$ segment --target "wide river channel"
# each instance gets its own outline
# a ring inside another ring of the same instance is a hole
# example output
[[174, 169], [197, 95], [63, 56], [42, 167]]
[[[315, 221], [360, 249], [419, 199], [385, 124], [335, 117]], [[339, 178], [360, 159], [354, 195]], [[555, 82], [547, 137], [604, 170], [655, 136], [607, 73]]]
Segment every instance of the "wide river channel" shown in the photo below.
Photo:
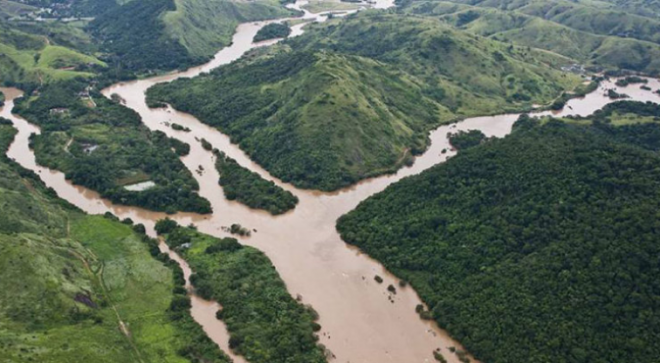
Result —
[[[311, 304], [320, 315], [320, 341], [335, 357], [335, 362], [368, 363], [394, 362], [399, 363], [434, 362], [433, 351], [439, 348], [449, 363], [459, 363], [458, 357], [448, 351], [451, 346], [460, 349], [460, 344], [452, 339], [434, 323], [421, 320], [414, 310], [421, 300], [411, 287], [399, 288], [397, 279], [385, 270], [379, 263], [342, 241], [334, 227], [338, 218], [356, 207], [360, 202], [404, 177], [417, 174], [453, 156], [454, 152], [441, 153], [443, 149], [450, 149], [446, 134], [459, 130], [478, 129], [488, 136], [503, 137], [509, 133], [518, 115], [513, 114], [472, 118], [452, 125], [442, 126], [430, 133], [431, 145], [424, 154], [416, 158], [412, 166], [402, 168], [395, 174], [370, 179], [334, 193], [324, 193], [297, 189], [274, 178], [217, 130], [203, 124], [190, 115], [170, 109], [149, 109], [145, 102], [145, 91], [153, 85], [183, 77], [192, 77], [235, 60], [251, 49], [273, 43], [252, 44], [253, 37], [267, 22], [241, 24], [234, 35], [232, 45], [223, 49], [207, 64], [178, 73], [114, 85], [102, 91], [107, 98], [116, 93], [126, 101], [126, 105], [139, 113], [145, 125], [153, 130], [159, 130], [191, 145], [191, 153], [181, 159], [200, 183], [200, 195], [211, 201], [214, 212], [211, 216], [181, 213], [169, 217], [184, 225], [194, 223], [200, 231], [219, 237], [227, 236], [222, 227], [237, 223], [258, 231], [240, 241], [266, 253], [286, 283], [291, 296], [301, 298], [304, 304]], [[38, 127], [11, 113], [16, 98], [23, 94], [17, 89], [1, 88], [6, 98], [5, 107], [0, 110], [0, 116], [11, 120], [19, 132], [6, 155], [34, 171], [63, 198], [89, 213], [98, 214], [109, 212], [145, 225], [152, 236], [154, 223], [167, 215], [133, 207], [115, 205], [99, 197], [98, 193], [66, 182], [63, 173], [36, 165], [34, 153], [28, 147], [30, 134], [40, 132]], [[199, 142], [203, 137], [240, 164], [295, 194], [301, 200], [295, 210], [276, 217], [264, 212], [250, 209], [239, 203], [226, 200], [220, 187], [212, 153], [204, 149]], [[606, 88], [614, 88], [635, 100], [660, 102], [660, 96], [635, 85], [621, 88], [606, 80], [598, 90], [580, 99], [573, 99], [557, 116], [588, 115], [613, 101], [603, 95]], [[191, 314], [213, 340], [237, 362], [245, 362], [244, 358], [232, 354], [228, 347], [228, 335], [222, 322], [214, 317], [219, 305], [201, 299], [192, 293]], [[174, 131], [169, 123], [177, 123], [190, 128], [190, 132]], [[305, 12], [305, 18], [322, 22], [325, 17]], [[655, 90], [660, 89], [660, 82], [650, 78], [648, 86]], [[182, 259], [171, 253], [189, 274], [190, 270]], [[391, 284], [398, 288], [394, 296], [385, 289]], [[302, 23], [294, 28], [294, 35], [302, 34]], [[381, 276], [385, 281], [381, 284], [374, 281], [375, 274]], [[382, 2], [376, 7], [389, 7], [392, 3]], [[205, 170], [201, 174], [196, 172], [201, 167]]]

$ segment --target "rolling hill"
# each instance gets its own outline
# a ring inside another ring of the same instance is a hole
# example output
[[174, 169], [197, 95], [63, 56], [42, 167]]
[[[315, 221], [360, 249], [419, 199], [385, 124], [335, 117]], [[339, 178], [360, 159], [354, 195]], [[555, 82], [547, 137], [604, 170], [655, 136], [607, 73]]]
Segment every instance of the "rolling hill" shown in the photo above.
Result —
[[69, 48], [50, 44], [43, 36], [35, 35], [10, 28], [3, 23], [0, 27], [0, 82], [6, 85], [39, 84], [55, 81], [71, 79], [77, 77], [84, 77], [88, 78], [94, 76], [95, 68], [102, 69], [107, 65], [94, 57]]
[[334, 190], [370, 176], [394, 171], [427, 146], [426, 132], [439, 125], [463, 117], [531, 107], [532, 103], [548, 104], [564, 90], [574, 88], [582, 82], [578, 77], [557, 71], [551, 65], [569, 64], [569, 60], [549, 53], [518, 48], [456, 31], [436, 20], [373, 12], [361, 14], [346, 20], [311, 27], [303, 36], [289, 40], [284, 45], [265, 51], [261, 56], [248, 58], [193, 79], [185, 79], [154, 87], [148, 91], [149, 102], [166, 102], [225, 132], [258, 162], [276, 176], [299, 187], [326, 190]]
[[11, 362], [45, 361], [59, 363], [86, 360], [105, 363], [144, 362], [196, 362], [201, 356], [205, 362], [228, 363], [229, 359], [203, 332], [186, 310], [181, 313], [172, 308], [175, 302], [188, 301], [180, 283], [180, 272], [176, 264], [164, 263], [151, 256], [159, 253], [153, 249], [156, 242], [111, 217], [89, 216], [57, 197], [54, 191], [45, 187], [38, 176], [6, 158], [5, 152], [15, 132], [7, 120], [0, 120], [0, 300], [0, 356]]
[[420, 1], [406, 3], [403, 11], [414, 14], [437, 17], [462, 30], [499, 40], [511, 42], [519, 45], [548, 50], [574, 59], [584, 64], [612, 70], [625, 69], [652, 74], [660, 73], [660, 65], [657, 60], [660, 55], [660, 47], [657, 43], [657, 32], [660, 21], [622, 12], [584, 6], [580, 4], [557, 2], [505, 2], [470, 2], [464, 1], [448, 2]]
[[238, 0], [186, 1], [164, 0], [146, 0], [144, 1], [132, 1], [112, 9], [102, 14], [89, 24], [89, 30], [102, 45], [101, 49], [107, 53], [108, 61], [138, 73], [187, 68], [207, 61], [220, 49], [229, 44], [236, 27], [241, 22], [270, 19], [288, 16], [294, 14], [275, 0], [246, 1]]

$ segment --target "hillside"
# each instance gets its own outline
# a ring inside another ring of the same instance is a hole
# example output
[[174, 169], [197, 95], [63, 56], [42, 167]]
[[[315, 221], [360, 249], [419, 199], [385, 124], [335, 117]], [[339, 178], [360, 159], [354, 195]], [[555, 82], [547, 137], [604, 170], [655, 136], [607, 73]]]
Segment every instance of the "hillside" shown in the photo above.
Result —
[[567, 64], [566, 59], [546, 53], [517, 48], [457, 32], [435, 20], [366, 12], [345, 21], [313, 26], [304, 34], [258, 56], [245, 59], [193, 79], [184, 79], [153, 87], [148, 93], [149, 103], [166, 102], [181, 110], [191, 113], [207, 124], [217, 127], [275, 176], [300, 187], [327, 190], [334, 190], [370, 176], [394, 171], [408, 161], [411, 155], [423, 151], [427, 145], [426, 132], [439, 125], [461, 117], [532, 107], [532, 103], [548, 104], [564, 90], [573, 88], [581, 82], [580, 78], [557, 71], [548, 65]]
[[173, 301], [188, 300], [184, 295], [177, 295], [179, 271], [170, 264], [165, 264], [150, 256], [150, 239], [131, 230], [130, 226], [102, 216], [88, 216], [58, 198], [42, 184], [37, 176], [7, 159], [4, 154], [14, 134], [13, 128], [0, 119], [0, 205], [0, 289], [0, 356], [11, 362], [73, 362], [82, 359], [104, 363], [147, 362], [197, 362], [201, 356], [206, 362], [228, 363], [229, 359], [207, 337], [186, 311], [184, 315], [170, 308]]
[[[653, 13], [658, 9], [651, 0], [635, 6], [630, 2], [616, 1], [604, 1], [527, 0], [445, 0], [452, 3], [504, 10], [528, 15], [541, 18], [579, 30], [595, 34], [628, 37], [657, 43], [660, 38], [658, 34], [660, 27], [660, 22], [654, 14], [647, 16], [639, 15], [646, 13]], [[408, 4], [411, 1], [403, 1]]]
[[580, 61], [585, 64], [612, 69], [620, 68], [656, 74], [660, 71], [660, 64], [656, 61], [660, 55], [657, 35], [660, 28], [660, 21], [618, 11], [605, 10], [572, 3], [548, 2], [468, 2], [464, 1], [448, 2], [419, 1], [407, 3], [404, 12], [437, 17], [458, 28], [494, 39], [509, 41], [520, 45], [549, 50]]
[[236, 27], [241, 22], [269, 19], [288, 16], [292, 13], [275, 0], [244, 1], [222, 0], [202, 1], [146, 0], [144, 1], [132, 1], [104, 13], [89, 24], [89, 30], [102, 44], [101, 48], [107, 53], [108, 61], [138, 73], [187, 68], [210, 59], [218, 50], [229, 44]]
[[94, 70], [105, 68], [106, 64], [93, 57], [69, 48], [49, 44], [43, 37], [12, 29], [4, 24], [0, 24], [0, 83], [7, 85], [38, 84], [70, 79], [77, 77], [92, 77]]
[[658, 224], [655, 211], [660, 200], [659, 169], [660, 126], [656, 123], [630, 124], [630, 114], [643, 111], [638, 120], [660, 115], [657, 105], [649, 112], [638, 105], [628, 107], [618, 107], [608, 115], [628, 114], [628, 126], [610, 127], [607, 114], [600, 114], [590, 126], [588, 120], [572, 120], [573, 125], [552, 121], [543, 125], [528, 119], [520, 120], [511, 135], [501, 140], [493, 140], [460, 152], [458, 156], [417, 176], [407, 178], [360, 204], [357, 209], [340, 218], [337, 225], [343, 239], [384, 263], [395, 274], [411, 283], [431, 309], [429, 315], [458, 340], [478, 359], [485, 362], [520, 362], [543, 361], [572, 362], [654, 361], [659, 355], [660, 321], [654, 312], [660, 307]]
[[[10, 60], [0, 58], [0, 81], [41, 83], [45, 81], [104, 73], [104, 77], [114, 81], [145, 74], [186, 68], [206, 62], [219, 50], [230, 43], [233, 34], [239, 23], [293, 16], [295, 12], [285, 8], [278, 0], [260, 0], [256, 1], [236, 0], [186, 1], [168, 0], [118, 1], [113, 0], [55, 1], [47, 0], [19, 2], [4, 0], [0, 3], [0, 54], [8, 55]], [[42, 67], [34, 57], [43, 48], [50, 44], [60, 46], [59, 52], [69, 51], [67, 57], [78, 59], [80, 63], [57, 67]], [[76, 65], [107, 65], [108, 69], [81, 69], [86, 72], [71, 72]], [[17, 75], [21, 68], [26, 74]], [[72, 17], [81, 18], [72, 22]], [[101, 58], [103, 62], [98, 61], [95, 57]], [[24, 38], [16, 40], [17, 35]], [[43, 13], [40, 8], [48, 10]]]
[[239, 23], [289, 17], [296, 14], [285, 8], [280, 0], [259, 0], [255, 1], [237, 0], [213, 0], [209, 1], [195, 0], [176, 0], [176, 10], [165, 14], [162, 19], [166, 26], [166, 32], [186, 48], [190, 54], [203, 57], [211, 57], [220, 49], [230, 44], [232, 36]]

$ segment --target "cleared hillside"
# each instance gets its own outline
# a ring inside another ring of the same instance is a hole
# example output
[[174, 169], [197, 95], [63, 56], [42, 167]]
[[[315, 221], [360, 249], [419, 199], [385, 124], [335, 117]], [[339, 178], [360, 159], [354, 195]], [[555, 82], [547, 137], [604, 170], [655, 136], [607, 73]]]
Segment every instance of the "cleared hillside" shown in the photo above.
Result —
[[94, 57], [69, 48], [50, 44], [43, 36], [35, 35], [10, 28], [5, 24], [0, 24], [0, 83], [13, 85], [30, 84], [38, 84], [70, 79], [77, 77], [84, 77], [88, 78], [93, 76], [95, 69], [103, 69], [107, 65]]

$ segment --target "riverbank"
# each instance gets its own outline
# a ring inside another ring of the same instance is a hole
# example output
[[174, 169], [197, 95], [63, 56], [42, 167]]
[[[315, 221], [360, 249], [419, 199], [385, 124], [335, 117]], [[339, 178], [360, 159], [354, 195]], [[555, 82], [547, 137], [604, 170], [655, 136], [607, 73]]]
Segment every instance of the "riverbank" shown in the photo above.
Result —
[[[170, 81], [178, 77], [191, 77], [232, 61], [254, 47], [251, 41], [263, 23], [241, 24], [234, 38], [233, 45], [222, 50], [210, 63], [181, 73], [114, 85], [103, 91], [106, 96], [116, 93], [126, 100], [126, 105], [141, 114], [144, 124], [153, 130], [159, 130], [191, 145], [190, 154], [181, 160], [192, 172], [202, 165], [206, 172], [202, 175], [194, 174], [200, 185], [200, 194], [211, 201], [215, 213], [209, 216], [181, 213], [171, 216], [182, 225], [195, 224], [201, 232], [220, 237], [228, 236], [222, 229], [236, 223], [258, 231], [240, 242], [264, 251], [274, 264], [292, 296], [301, 296], [304, 303], [312, 305], [320, 314], [320, 342], [329, 348], [339, 361], [379, 362], [433, 362], [433, 350], [441, 347], [442, 351], [461, 346], [433, 323], [420, 320], [414, 308], [422, 302], [410, 287], [397, 288], [396, 296], [386, 290], [389, 285], [398, 286], [398, 279], [390, 274], [377, 262], [344, 243], [335, 230], [335, 220], [356, 207], [358, 203], [404, 177], [416, 174], [451, 157], [453, 152], [442, 153], [442, 149], [450, 149], [446, 135], [449, 131], [479, 129], [487, 136], [502, 137], [509, 133], [517, 114], [471, 118], [459, 123], [440, 127], [430, 134], [431, 146], [412, 166], [402, 168], [395, 174], [369, 179], [348, 188], [331, 193], [298, 190], [277, 180], [252, 161], [226, 136], [186, 114], [168, 108], [151, 110], [145, 105], [144, 92], [153, 84]], [[243, 166], [290, 191], [301, 200], [294, 212], [275, 217], [265, 212], [254, 211], [238, 203], [226, 200], [217, 182], [219, 176], [215, 170], [215, 157], [195, 139], [205, 139]], [[66, 183], [62, 174], [37, 165], [27, 143], [30, 134], [39, 130], [9, 112], [19, 91], [3, 89], [7, 97], [7, 105], [0, 115], [13, 121], [20, 133], [7, 154], [25, 167], [34, 171], [63, 198], [89, 213], [98, 214], [107, 212], [145, 224], [152, 234], [154, 222], [166, 215], [135, 208], [115, 205], [99, 198], [97, 193]], [[618, 88], [604, 82], [600, 89], [582, 99], [571, 100], [557, 116], [573, 114], [587, 115], [613, 101], [603, 96], [602, 88]], [[631, 87], [619, 90], [637, 100], [660, 100], [660, 96]], [[215, 310], [193, 305], [192, 314], [199, 323], [215, 319]], [[165, 124], [177, 123], [189, 129], [190, 133], [173, 130]], [[220, 334], [214, 339], [215, 327], [204, 328], [213, 339], [225, 340], [227, 336]], [[455, 355], [444, 355], [449, 362], [459, 362]], [[654, 90], [660, 87], [655, 79], [650, 85]], [[373, 279], [378, 274], [383, 280], [382, 285]]]

